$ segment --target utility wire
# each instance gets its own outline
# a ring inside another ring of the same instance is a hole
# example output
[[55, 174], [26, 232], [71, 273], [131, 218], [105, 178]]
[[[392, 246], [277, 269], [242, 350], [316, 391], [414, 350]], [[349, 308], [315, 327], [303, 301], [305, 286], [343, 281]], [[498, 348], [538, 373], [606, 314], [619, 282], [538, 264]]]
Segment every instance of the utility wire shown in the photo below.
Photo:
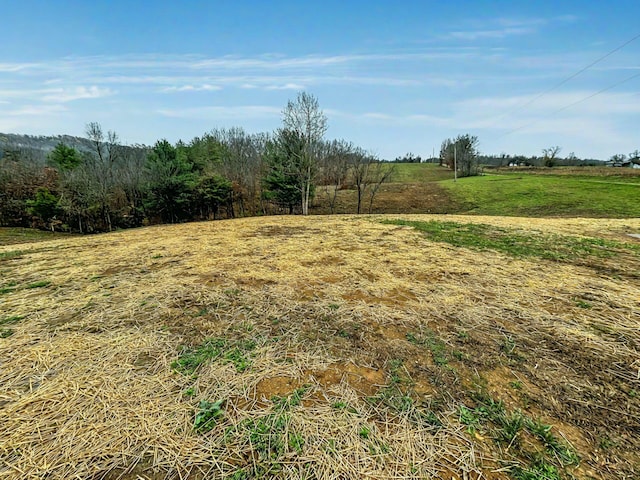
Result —
[[560, 108], [547, 115], [541, 119], [535, 121], [516, 128], [509, 131], [497, 137], [498, 139], [511, 134], [528, 127], [536, 124], [547, 118], [570, 108], [576, 105], [592, 98], [598, 95], [614, 88], [635, 78], [640, 77], [640, 72], [635, 74], [598, 91], [583, 98]]
[[639, 38], [640, 38], [640, 34], [638, 34], [633, 37], [583, 68], [563, 80], [557, 84], [540, 93], [531, 99], [498, 116], [490, 126], [494, 125], [498, 119], [502, 118], [507, 115], [511, 114], [525, 107], [530, 105], [542, 97], [564, 85], [582, 73], [594, 66]]

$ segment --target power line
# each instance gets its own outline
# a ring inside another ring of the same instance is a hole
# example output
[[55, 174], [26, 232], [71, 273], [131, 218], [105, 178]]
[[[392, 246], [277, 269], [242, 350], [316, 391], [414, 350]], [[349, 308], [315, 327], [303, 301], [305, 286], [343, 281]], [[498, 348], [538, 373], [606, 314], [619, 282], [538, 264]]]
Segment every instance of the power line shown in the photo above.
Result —
[[547, 115], [543, 118], [516, 128], [509, 131], [497, 137], [498, 139], [511, 134], [528, 127], [536, 124], [540, 122], [545, 118], [549, 117], [568, 109], [576, 105], [592, 98], [598, 95], [614, 88], [635, 78], [640, 77], [640, 72], [635, 74], [598, 91], [583, 98], [574, 102], [564, 106], [554, 111]]
[[638, 34], [633, 37], [596, 60], [581, 69], [550, 88], [540, 93], [531, 99], [498, 116], [490, 126], [495, 124], [497, 120], [515, 112], [525, 107], [530, 105], [542, 97], [564, 85], [579, 75], [602, 61], [623, 48], [637, 39], [640, 38], [640, 34]]

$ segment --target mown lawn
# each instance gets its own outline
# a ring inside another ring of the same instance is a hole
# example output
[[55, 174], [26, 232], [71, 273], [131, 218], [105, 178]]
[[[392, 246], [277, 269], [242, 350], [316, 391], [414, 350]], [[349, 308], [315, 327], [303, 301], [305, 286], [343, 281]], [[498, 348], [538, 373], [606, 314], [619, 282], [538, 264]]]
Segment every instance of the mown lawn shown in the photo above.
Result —
[[451, 179], [453, 178], [453, 172], [450, 170], [437, 164], [415, 163], [399, 163], [393, 164], [395, 167], [395, 171], [390, 183], [411, 183], [434, 182]]
[[542, 217], [547, 216], [571, 216], [631, 218], [640, 216], [640, 181], [608, 176], [593, 177], [579, 176], [562, 176], [519, 174], [500, 174], [458, 179], [458, 181], [448, 180], [439, 183], [446, 188], [455, 200], [466, 205], [469, 213], [485, 215], [524, 216]]
[[35, 229], [26, 228], [0, 227], [0, 245], [6, 245], [37, 242], [56, 239], [59, 238], [70, 237], [70, 234], [55, 232], [44, 231]]

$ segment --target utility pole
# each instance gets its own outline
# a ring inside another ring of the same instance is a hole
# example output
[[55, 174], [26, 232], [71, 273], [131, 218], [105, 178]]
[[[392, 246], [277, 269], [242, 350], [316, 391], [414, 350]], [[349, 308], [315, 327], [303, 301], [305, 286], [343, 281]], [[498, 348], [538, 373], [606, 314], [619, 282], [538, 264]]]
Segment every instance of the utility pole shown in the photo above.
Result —
[[454, 142], [454, 182], [457, 182], [457, 152], [456, 145]]

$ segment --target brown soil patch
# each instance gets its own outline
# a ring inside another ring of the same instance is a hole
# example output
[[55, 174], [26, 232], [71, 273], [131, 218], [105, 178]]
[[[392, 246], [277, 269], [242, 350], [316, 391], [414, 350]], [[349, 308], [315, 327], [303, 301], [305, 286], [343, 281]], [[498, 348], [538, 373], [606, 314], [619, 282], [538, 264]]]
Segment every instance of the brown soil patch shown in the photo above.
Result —
[[327, 389], [340, 383], [345, 382], [358, 393], [365, 396], [369, 396], [375, 394], [386, 382], [385, 372], [381, 370], [367, 367], [360, 366], [350, 363], [335, 363], [325, 370], [310, 372], [309, 376], [317, 381], [323, 388]]
[[295, 389], [300, 388], [302, 384], [299, 379], [282, 376], [278, 376], [274, 377], [261, 379], [256, 386], [255, 392], [257, 401], [268, 400], [276, 396], [285, 396], [292, 393]]

